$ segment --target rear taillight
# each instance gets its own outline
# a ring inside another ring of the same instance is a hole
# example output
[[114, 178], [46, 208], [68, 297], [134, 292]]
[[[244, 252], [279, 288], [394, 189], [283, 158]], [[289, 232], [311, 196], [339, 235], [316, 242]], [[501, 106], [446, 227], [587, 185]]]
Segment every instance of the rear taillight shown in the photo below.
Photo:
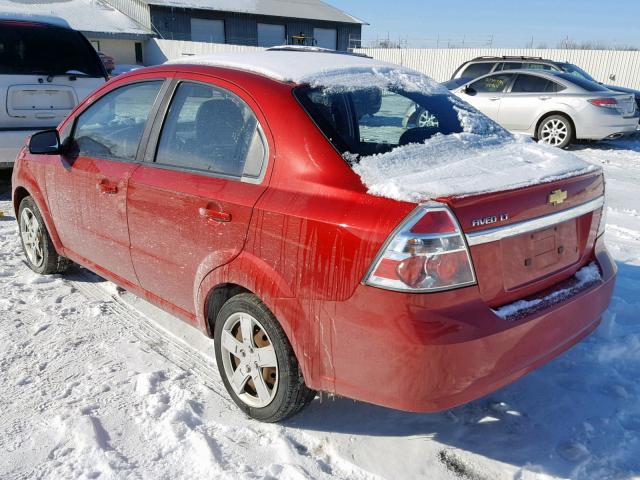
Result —
[[428, 292], [454, 288], [475, 284], [475, 276], [467, 245], [458, 222], [448, 207], [442, 204], [431, 204], [418, 207], [396, 230], [385, 244], [374, 262], [373, 266], [365, 279], [366, 284], [373, 286], [395, 290], [414, 292]]
[[617, 100], [614, 98], [598, 98], [596, 99], [589, 99], [588, 102], [595, 106], [607, 108], [617, 108], [618, 104]]

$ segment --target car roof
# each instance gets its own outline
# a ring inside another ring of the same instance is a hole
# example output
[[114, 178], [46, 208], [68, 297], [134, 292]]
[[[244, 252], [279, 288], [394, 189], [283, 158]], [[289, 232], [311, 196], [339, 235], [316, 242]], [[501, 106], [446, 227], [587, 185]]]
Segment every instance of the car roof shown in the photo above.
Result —
[[315, 49], [304, 49], [282, 48], [262, 51], [248, 52], [224, 53], [199, 56], [191, 56], [166, 62], [165, 65], [196, 65], [227, 68], [259, 74], [278, 81], [298, 83], [310, 83], [315, 79], [328, 74], [372, 71], [376, 69], [395, 70], [402, 70], [418, 74], [419, 73], [391, 63], [375, 60], [369, 57]]
[[59, 17], [48, 15], [39, 15], [20, 12], [5, 12], [0, 12], [0, 21], [11, 21], [30, 22], [71, 29], [70, 24], [64, 19]]
[[535, 61], [555, 64], [560, 62], [540, 57], [526, 56], [482, 56], [471, 59], [465, 63], [485, 61], [503, 61], [507, 60], [516, 61]]

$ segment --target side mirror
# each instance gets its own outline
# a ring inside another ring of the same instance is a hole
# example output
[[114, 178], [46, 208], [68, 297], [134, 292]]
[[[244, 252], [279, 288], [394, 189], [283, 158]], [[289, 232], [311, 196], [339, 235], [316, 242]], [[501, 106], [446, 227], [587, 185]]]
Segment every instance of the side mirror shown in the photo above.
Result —
[[29, 152], [32, 154], [57, 154], [61, 152], [61, 147], [59, 135], [56, 129], [51, 129], [38, 132], [32, 135], [29, 142]]
[[474, 95], [477, 93], [471, 86], [467, 85], [468, 86], [463, 87], [462, 92], [468, 95]]

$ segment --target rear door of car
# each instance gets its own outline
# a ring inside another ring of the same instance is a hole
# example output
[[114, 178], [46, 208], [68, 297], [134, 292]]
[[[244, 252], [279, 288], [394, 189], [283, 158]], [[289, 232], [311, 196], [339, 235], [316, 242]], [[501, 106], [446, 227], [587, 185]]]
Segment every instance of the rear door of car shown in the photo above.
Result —
[[236, 85], [204, 75], [177, 74], [170, 94], [155, 121], [145, 155], [145, 161], [130, 178], [127, 196], [127, 210], [133, 265], [143, 288], [188, 314], [195, 313], [194, 292], [203, 276], [212, 270], [231, 261], [243, 248], [254, 206], [265, 189], [270, 155], [274, 153], [266, 122], [254, 100]]
[[514, 75], [509, 73], [504, 74], [500, 73], [495, 73], [481, 78], [475, 81], [468, 86], [466, 90], [458, 93], [461, 98], [469, 103], [486, 115], [498, 122], [498, 114], [504, 93], [511, 85]]
[[517, 131], [526, 131], [532, 128], [535, 121], [545, 109], [548, 110], [547, 105], [553, 101], [557, 95], [557, 91], [564, 87], [549, 79], [533, 74], [519, 73], [508, 91], [503, 94], [498, 116], [498, 122], [508, 130]]
[[115, 87], [90, 104], [74, 118], [69, 138], [64, 141], [69, 146], [66, 154], [60, 156], [58, 162], [47, 176], [47, 193], [55, 203], [54, 216], [58, 233], [65, 247], [82, 260], [134, 284], [138, 284], [130, 258], [126, 206], [126, 197], [129, 178], [138, 166], [141, 153], [139, 147], [149, 125], [148, 121], [159, 104], [163, 89], [167, 89], [169, 81], [156, 75], [138, 77], [134, 80]]
[[0, 19], [0, 129], [34, 129], [54, 128], [68, 115], [78, 102], [83, 100], [88, 94], [106, 81], [106, 74], [96, 53], [87, 40], [79, 33], [68, 28], [25, 20]]

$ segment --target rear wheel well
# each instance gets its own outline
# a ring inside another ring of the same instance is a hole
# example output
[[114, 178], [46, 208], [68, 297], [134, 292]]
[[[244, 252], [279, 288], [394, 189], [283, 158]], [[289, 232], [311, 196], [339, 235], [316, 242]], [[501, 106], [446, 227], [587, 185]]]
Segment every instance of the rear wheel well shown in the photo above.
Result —
[[209, 336], [213, 338], [215, 329], [215, 324], [218, 314], [225, 303], [234, 296], [244, 293], [252, 293], [247, 289], [239, 285], [231, 283], [225, 283], [217, 286], [208, 294], [205, 309]]
[[571, 116], [564, 112], [560, 111], [552, 111], [543, 115], [538, 121], [535, 128], [534, 134], [534, 138], [538, 139], [538, 131], [543, 121], [551, 116], [558, 115], [567, 118], [571, 125], [572, 129], [572, 138], [573, 140], [577, 139], [577, 133], [575, 124]]
[[17, 219], [18, 217], [18, 213], [22, 200], [31, 194], [23, 187], [19, 187], [14, 191], [13, 202], [14, 212]]

